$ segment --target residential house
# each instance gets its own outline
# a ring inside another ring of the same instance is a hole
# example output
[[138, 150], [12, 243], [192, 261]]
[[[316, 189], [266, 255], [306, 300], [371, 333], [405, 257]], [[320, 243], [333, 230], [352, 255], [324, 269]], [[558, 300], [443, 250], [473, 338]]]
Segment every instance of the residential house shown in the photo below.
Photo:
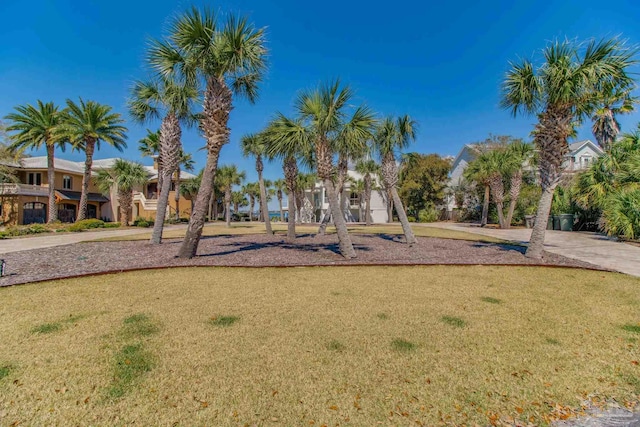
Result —
[[[329, 202], [323, 182], [319, 180], [315, 184], [313, 190], [309, 189], [305, 190], [305, 197], [303, 203], [303, 207], [300, 218], [302, 223], [320, 222], [329, 211]], [[360, 199], [360, 195], [351, 191], [352, 186], [352, 182], [363, 179], [363, 175], [349, 168], [348, 173], [349, 180], [345, 183], [345, 188], [344, 192], [349, 198], [349, 208], [347, 218], [347, 222], [365, 222], [365, 201]], [[388, 215], [387, 210], [386, 193], [380, 189], [379, 180], [375, 174], [372, 178], [374, 188], [371, 194], [371, 212], [373, 223], [382, 223], [387, 222]], [[359, 216], [362, 209], [362, 218]]]
[[[569, 153], [565, 156], [564, 167], [564, 173], [568, 175], [578, 172], [587, 168], [591, 165], [593, 161], [604, 153], [602, 149], [596, 144], [589, 140], [584, 140], [573, 143], [569, 145]], [[477, 144], [465, 144], [453, 161], [450, 174], [449, 187], [451, 189], [462, 182], [464, 171], [469, 163], [480, 154], [480, 146]], [[450, 211], [457, 207], [454, 198], [450, 196], [447, 201], [447, 210]]]
[[[49, 186], [47, 170], [47, 158], [44, 156], [23, 158], [19, 164], [12, 164], [17, 173], [18, 183], [0, 183], [0, 225], [14, 225], [46, 222], [48, 213], [48, 192]], [[74, 222], [77, 217], [85, 162], [75, 162], [56, 157], [54, 161], [54, 184], [56, 203], [58, 207], [58, 219], [63, 222]], [[88, 199], [88, 218], [97, 218], [109, 221], [119, 220], [119, 216], [116, 188], [111, 189], [110, 195], [102, 195], [94, 183], [90, 181]], [[145, 186], [134, 191], [134, 208], [133, 217], [155, 218], [157, 207], [157, 168], [150, 166], [145, 166], [149, 173], [149, 182]], [[93, 175], [100, 169], [107, 169], [113, 165], [115, 159], [94, 160]], [[181, 216], [188, 216], [190, 212], [190, 202], [181, 196], [180, 203]], [[167, 214], [175, 213], [175, 193], [172, 187]], [[193, 178], [191, 174], [184, 172], [180, 175], [182, 180]]]

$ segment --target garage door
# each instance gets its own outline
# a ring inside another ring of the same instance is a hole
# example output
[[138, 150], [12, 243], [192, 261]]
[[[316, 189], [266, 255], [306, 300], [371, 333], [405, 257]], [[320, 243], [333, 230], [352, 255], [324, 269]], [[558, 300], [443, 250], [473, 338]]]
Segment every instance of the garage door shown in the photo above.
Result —
[[34, 202], [25, 203], [23, 207], [23, 224], [41, 223], [45, 223], [47, 214], [46, 209], [46, 205], [42, 203]]

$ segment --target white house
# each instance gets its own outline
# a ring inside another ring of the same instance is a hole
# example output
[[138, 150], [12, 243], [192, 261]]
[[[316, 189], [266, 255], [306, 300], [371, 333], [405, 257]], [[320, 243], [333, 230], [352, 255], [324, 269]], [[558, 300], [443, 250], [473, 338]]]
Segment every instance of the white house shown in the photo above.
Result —
[[[323, 182], [318, 179], [313, 190], [306, 190], [301, 217], [302, 223], [316, 222], [320, 222], [325, 215], [329, 212], [329, 202]], [[365, 202], [360, 200], [360, 196], [356, 193], [351, 192], [352, 181], [363, 180], [363, 176], [354, 170], [349, 169], [348, 174], [349, 179], [345, 184], [345, 193], [349, 198], [349, 213], [348, 222], [365, 222]], [[385, 192], [380, 189], [380, 181], [376, 175], [372, 175], [373, 189], [371, 193], [371, 214], [373, 223], [386, 223], [388, 216], [387, 211], [386, 196]], [[360, 218], [360, 206], [362, 209], [362, 218]], [[288, 211], [288, 207], [283, 209]]]
[[[564, 169], [564, 173], [569, 174], [576, 173], [589, 167], [595, 159], [602, 155], [604, 152], [598, 145], [589, 140], [584, 140], [569, 144], [569, 153], [565, 156]], [[450, 174], [449, 187], [451, 189], [460, 184], [463, 179], [464, 170], [473, 159], [481, 153], [478, 144], [465, 144], [453, 161]], [[447, 208], [450, 211], [457, 206], [453, 197], [449, 197]]]

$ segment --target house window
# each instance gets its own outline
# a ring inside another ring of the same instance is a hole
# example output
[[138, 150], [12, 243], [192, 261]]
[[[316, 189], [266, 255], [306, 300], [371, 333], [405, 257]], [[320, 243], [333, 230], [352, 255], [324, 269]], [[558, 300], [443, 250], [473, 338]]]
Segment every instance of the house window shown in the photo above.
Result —
[[28, 184], [31, 185], [41, 186], [42, 184], [42, 177], [41, 173], [28, 173]]
[[72, 180], [71, 176], [67, 175], [64, 175], [63, 178], [63, 189], [68, 189], [69, 191], [72, 187]]
[[350, 205], [353, 206], [358, 206], [359, 202], [359, 198], [357, 193], [350, 193]]
[[45, 209], [45, 205], [43, 203], [35, 202], [28, 202], [23, 205], [23, 207], [25, 210], [29, 209], [33, 209], [40, 210]]
[[590, 163], [590, 157], [583, 157], [582, 160], [583, 166], [584, 168], [588, 168]]

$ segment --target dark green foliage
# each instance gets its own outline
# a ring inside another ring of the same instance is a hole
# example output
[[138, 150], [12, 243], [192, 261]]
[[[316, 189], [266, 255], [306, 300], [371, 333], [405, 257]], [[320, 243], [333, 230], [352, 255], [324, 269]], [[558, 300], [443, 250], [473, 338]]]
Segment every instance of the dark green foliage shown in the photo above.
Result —
[[441, 321], [447, 324], [458, 328], [462, 328], [466, 326], [467, 323], [462, 319], [457, 317], [451, 316], [442, 316]]
[[391, 346], [394, 350], [398, 351], [402, 351], [406, 352], [414, 350], [417, 346], [417, 345], [411, 342], [401, 338], [397, 338], [392, 341]]
[[62, 327], [62, 325], [58, 322], [55, 322], [51, 323], [45, 323], [37, 326], [31, 329], [31, 332], [34, 333], [44, 334], [51, 333], [59, 331]]
[[227, 327], [232, 325], [240, 320], [240, 318], [236, 316], [217, 316], [210, 319], [210, 323], [215, 326], [223, 327]]
[[408, 215], [420, 221], [424, 220], [431, 223], [435, 206], [443, 203], [446, 188], [448, 181], [448, 175], [451, 165], [450, 161], [436, 154], [425, 155], [417, 153], [410, 153], [405, 155], [400, 173], [398, 191], [402, 200], [406, 205]]
[[0, 380], [1, 380], [9, 375], [13, 369], [14, 368], [10, 365], [0, 365]]
[[622, 329], [628, 332], [636, 333], [640, 334], [640, 324], [626, 324], [622, 326]]

